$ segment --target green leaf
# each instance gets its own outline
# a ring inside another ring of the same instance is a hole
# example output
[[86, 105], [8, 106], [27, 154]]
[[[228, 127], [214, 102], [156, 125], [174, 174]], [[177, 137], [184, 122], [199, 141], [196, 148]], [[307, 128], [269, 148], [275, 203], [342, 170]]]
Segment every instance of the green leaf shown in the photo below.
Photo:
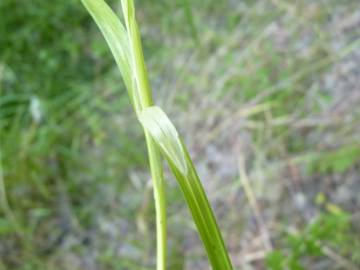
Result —
[[134, 4], [132, 0], [121, 0], [122, 5], [124, 17], [127, 33], [130, 51], [130, 57], [131, 61], [130, 64], [133, 71], [133, 76], [134, 76], [138, 92], [140, 98], [139, 102], [142, 109], [152, 105], [151, 91], [142, 49], [140, 34], [135, 17], [135, 9]]
[[168, 162], [171, 170], [175, 176], [184, 196], [190, 210], [196, 226], [206, 250], [213, 269], [218, 270], [225, 270], [232, 269], [232, 265], [215, 217], [195, 168], [191, 159], [174, 126], [164, 112], [159, 107], [153, 106], [145, 109], [139, 114], [139, 119], [145, 130], [148, 131], [161, 150]]
[[153, 106], [144, 109], [139, 116], [139, 120], [146, 130], [150, 133], [153, 138], [158, 144], [165, 155], [177, 168], [182, 174], [186, 175], [188, 170], [187, 169], [185, 154], [183, 147], [178, 134], [174, 126], [164, 112], [159, 107]]
[[122, 76], [132, 102], [135, 109], [139, 108], [139, 101], [140, 99], [135, 86], [131, 67], [130, 50], [126, 30], [118, 18], [108, 5], [102, 0], [81, 0], [84, 5], [93, 18], [100, 29], [113, 55]]
[[198, 43], [198, 38], [197, 29], [194, 20], [194, 18], [191, 6], [189, 0], [183, 0], [182, 3], [185, 15], [188, 22], [192, 37], [193, 41], [196, 43]]
[[157, 218], [157, 238], [158, 250], [157, 269], [166, 270], [166, 222], [163, 174], [159, 152], [161, 150], [168, 162], [179, 184], [191, 212], [201, 238], [203, 242], [213, 269], [218, 270], [231, 270], [232, 266], [213, 212], [193, 164], [185, 147], [181, 141], [175, 128], [164, 112], [159, 107], [150, 107], [152, 103], [151, 91], [142, 50], [140, 34], [135, 18], [135, 8], [132, 0], [122, 0], [122, 5], [126, 30], [115, 15], [103, 0], [81, 0], [93, 17], [101, 30], [114, 56], [124, 80], [135, 109], [140, 121], [144, 128], [148, 149], [151, 173], [154, 183], [154, 189]]
[[[126, 86], [135, 111], [137, 114], [144, 108], [152, 104], [151, 91], [149, 84], [143, 56], [140, 37], [135, 18], [135, 11], [132, 1], [122, 1], [125, 20], [127, 28], [126, 30], [109, 6], [102, 0], [81, 0], [96, 22], [104, 36], [112, 52], [120, 71]], [[154, 194], [156, 213], [157, 243], [157, 270], [166, 270], [166, 256], [167, 252], [166, 231], [166, 200], [162, 164], [159, 149], [145, 130], [145, 136], [147, 145], [151, 175], [154, 187]]]

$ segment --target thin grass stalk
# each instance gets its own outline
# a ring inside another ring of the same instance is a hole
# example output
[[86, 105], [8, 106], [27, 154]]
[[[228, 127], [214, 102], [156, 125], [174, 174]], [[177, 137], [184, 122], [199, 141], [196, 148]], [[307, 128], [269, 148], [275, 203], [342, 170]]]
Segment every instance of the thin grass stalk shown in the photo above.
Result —
[[[153, 181], [156, 216], [156, 222], [157, 264], [157, 270], [166, 270], [167, 244], [167, 233], [166, 210], [166, 203], [165, 184], [163, 174], [163, 169], [159, 150], [148, 132], [144, 129], [147, 146], [150, 165], [150, 169]], [[141, 39], [137, 23], [135, 19], [135, 10], [133, 1], [123, 0], [121, 1], [127, 33], [131, 57], [131, 66], [133, 70], [136, 84], [136, 89], [138, 89], [141, 110], [150, 106], [153, 104], [152, 95], [146, 67], [143, 54]]]
[[10, 206], [7, 195], [4, 178], [2, 160], [2, 152], [0, 149], [0, 206], [2, 209], [7, 220], [10, 221], [12, 226], [13, 226], [14, 230], [19, 238], [24, 238], [24, 234], [22, 229], [17, 220], [15, 215]]
[[195, 23], [193, 14], [192, 9], [190, 5], [190, 0], [182, 0], [185, 16], [188, 22], [192, 38], [195, 44], [198, 45], [199, 42], [197, 30]]
[[214, 215], [201, 183], [187, 151], [180, 139], [174, 126], [161, 109], [153, 106], [152, 96], [142, 50], [140, 35], [136, 21], [133, 0], [122, 0], [122, 4], [126, 28], [126, 31], [118, 30], [116, 26], [123, 27], [115, 15], [103, 0], [82, 0], [97, 23], [110, 47], [123, 77], [139, 120], [143, 126], [147, 143], [151, 173], [154, 183], [154, 193], [156, 209], [157, 229], [157, 270], [166, 270], [166, 209], [164, 180], [160, 152], [165, 156], [180, 186], [208, 255], [211, 264], [214, 270], [232, 270], [232, 266], [223, 240]]
[[163, 175], [163, 171], [161, 159], [160, 152], [157, 146], [147, 131], [144, 130], [147, 145], [150, 167], [151, 175], [153, 182], [153, 188], [155, 204], [156, 218], [156, 234], [157, 256], [156, 263], [157, 270], [166, 270], [167, 254], [167, 227], [166, 204], [166, 200], [165, 183]]
[[[137, 115], [145, 108], [151, 106], [153, 102], [146, 68], [143, 55], [140, 36], [137, 24], [135, 20], [135, 13], [134, 6], [132, 1], [121, 1], [125, 20], [126, 31], [114, 13], [103, 0], [81, 0], [98, 25], [106, 40], [112, 52], [123, 78], [135, 111]], [[147, 147], [150, 166], [151, 176], [153, 183], [156, 217], [157, 262], [157, 270], [166, 270], [167, 243], [167, 231], [166, 208], [165, 185], [160, 153], [151, 137], [146, 130], [144, 130]]]

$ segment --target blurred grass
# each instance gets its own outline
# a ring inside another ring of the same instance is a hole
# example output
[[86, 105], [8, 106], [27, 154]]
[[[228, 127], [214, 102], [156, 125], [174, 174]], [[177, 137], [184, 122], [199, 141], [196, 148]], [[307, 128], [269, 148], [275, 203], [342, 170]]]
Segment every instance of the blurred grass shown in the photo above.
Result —
[[[213, 195], [227, 193], [228, 200], [215, 199], [213, 203], [221, 218], [221, 227], [228, 228], [226, 232], [237, 267], [264, 269], [265, 256], [259, 261], [244, 262], [248, 250], [262, 250], [251, 240], [258, 236], [237, 178], [236, 156], [232, 152], [241, 141], [251, 149], [243, 148], [247, 171], [277, 249], [291, 253], [291, 246], [283, 240], [284, 234], [270, 225], [279, 222], [286, 227], [297, 227], [301, 233], [309, 228], [308, 213], [322, 217], [324, 209], [311, 202], [318, 192], [324, 192], [351, 215], [351, 223], [345, 234], [358, 236], [358, 204], [356, 178], [359, 173], [358, 141], [360, 120], [355, 87], [348, 83], [357, 77], [353, 70], [358, 69], [359, 29], [356, 25], [359, 4], [354, 0], [295, 1], [190, 1], [193, 22], [189, 22], [189, 9], [180, 1], [142, 1], [138, 12], [144, 43], [145, 55], [157, 104], [178, 116], [175, 120], [190, 131], [187, 138], [199, 166], [212, 180], [204, 184]], [[0, 4], [0, 135], [2, 174], [11, 212], [2, 208], [0, 214], [0, 269], [143, 269], [152, 269], [154, 264], [154, 212], [147, 175], [143, 173], [145, 148], [140, 139], [139, 126], [135, 126], [123, 83], [117, 73], [105, 43], [78, 1], [24, 1], [2, 0]], [[182, 235], [183, 226], [191, 227], [178, 192], [170, 180], [167, 199], [171, 202], [169, 226], [172, 269], [207, 269], [203, 253], [197, 247], [198, 239], [192, 234]], [[293, 206], [299, 192], [307, 198], [306, 210]], [[344, 241], [342, 249], [350, 251], [355, 244]], [[345, 259], [356, 265], [359, 255], [355, 254]], [[308, 270], [317, 262], [306, 259]], [[322, 255], [321, 260], [326, 266], [331, 259]], [[194, 27], [198, 40], [194, 43]], [[119, 2], [111, 1], [117, 9]], [[207, 109], [216, 103], [216, 109]]]
[[101, 191], [110, 188], [117, 192], [121, 192], [126, 184], [126, 172], [132, 167], [144, 165], [145, 160], [141, 152], [146, 147], [135, 138], [140, 136], [136, 128], [129, 125], [131, 118], [120, 119], [118, 115], [127, 113], [130, 109], [120, 78], [113, 78], [111, 56], [104, 54], [107, 46], [99, 41], [99, 35], [90, 33], [90, 19], [78, 1], [70, 1], [65, 4], [60, 1], [47, 2], [41, 1], [24, 2], [20, 4], [16, 1], [2, 1], [0, 5], [1, 15], [1, 40], [0, 44], [2, 73], [1, 88], [1, 152], [3, 171], [9, 204], [22, 231], [21, 237], [15, 237], [9, 220], [2, 218], [4, 232], [1, 237], [5, 250], [10, 249], [12, 253], [1, 253], [2, 260], [8, 267], [16, 269], [28, 260], [31, 269], [31, 258], [35, 259], [33, 268], [46, 267], [40, 258], [57, 248], [65, 236], [77, 226], [82, 230], [93, 228], [95, 216], [91, 202], [102, 202], [96, 205], [97, 211], [104, 211], [112, 202], [101, 198], [107, 194]]

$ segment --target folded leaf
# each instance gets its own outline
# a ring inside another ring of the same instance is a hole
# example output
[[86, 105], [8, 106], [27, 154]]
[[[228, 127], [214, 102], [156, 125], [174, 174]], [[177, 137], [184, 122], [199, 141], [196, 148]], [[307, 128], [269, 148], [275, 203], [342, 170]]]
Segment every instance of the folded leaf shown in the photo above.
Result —
[[159, 107], [153, 106], [145, 109], [139, 114], [139, 119], [145, 130], [149, 132], [155, 142], [159, 147], [167, 160], [172, 171], [182, 191], [195, 223], [201, 239], [207, 252], [210, 262], [214, 270], [232, 270], [231, 262], [213, 212], [195, 168], [191, 159], [174, 126], [164, 112]]
[[170, 159], [177, 167], [180, 172], [185, 175], [187, 174], [187, 166], [182, 144], [179, 138], [179, 136], [174, 126], [166, 115], [160, 107], [154, 106], [143, 109], [139, 116], [139, 120], [144, 127], [151, 135], [168, 159]]

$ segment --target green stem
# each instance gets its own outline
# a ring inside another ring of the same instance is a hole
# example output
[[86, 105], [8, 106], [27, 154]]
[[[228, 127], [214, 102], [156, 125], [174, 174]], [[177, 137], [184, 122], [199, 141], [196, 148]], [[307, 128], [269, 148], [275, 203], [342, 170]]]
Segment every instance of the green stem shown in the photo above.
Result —
[[145, 136], [147, 144], [148, 153], [150, 165], [150, 169], [153, 182], [155, 204], [156, 216], [156, 232], [157, 254], [157, 270], [166, 270], [167, 245], [167, 232], [166, 209], [166, 205], [165, 186], [162, 167], [161, 158], [159, 150], [155, 143], [146, 130], [145, 132]]
[[4, 212], [6, 218], [11, 222], [14, 229], [18, 237], [22, 238], [24, 235], [23, 231], [16, 218], [16, 217], [11, 208], [7, 197], [6, 189], [4, 181], [3, 171], [2, 162], [2, 153], [0, 150], [0, 205]]
[[[153, 183], [156, 214], [156, 228], [157, 250], [157, 270], [166, 270], [167, 236], [166, 207], [165, 186], [163, 174], [163, 170], [160, 153], [159, 149], [146, 130], [144, 130], [147, 145], [151, 174]], [[129, 47], [131, 54], [131, 65], [134, 71], [134, 77], [136, 85], [135, 89], [136, 89], [139, 100], [140, 107], [136, 114], [138, 114], [145, 108], [152, 106], [153, 102], [152, 97], [152, 93], [149, 81], [143, 54], [141, 39], [135, 17], [135, 11], [133, 1], [126, 0], [122, 0], [122, 5], [128, 37]]]
[[[84, 5], [92, 16], [99, 27], [107, 42], [115, 59], [123, 78], [136, 114], [139, 115], [141, 111], [153, 104], [151, 90], [144, 60], [139, 31], [135, 18], [134, 4], [132, 0], [121, 0], [126, 28], [126, 30], [110, 7], [102, 0], [82, 0]], [[167, 248], [166, 241], [166, 211], [165, 188], [161, 158], [159, 151], [151, 138], [145, 130], [145, 135], [148, 151], [151, 174], [154, 190], [156, 213], [157, 237], [157, 270], [166, 270], [166, 252]]]

